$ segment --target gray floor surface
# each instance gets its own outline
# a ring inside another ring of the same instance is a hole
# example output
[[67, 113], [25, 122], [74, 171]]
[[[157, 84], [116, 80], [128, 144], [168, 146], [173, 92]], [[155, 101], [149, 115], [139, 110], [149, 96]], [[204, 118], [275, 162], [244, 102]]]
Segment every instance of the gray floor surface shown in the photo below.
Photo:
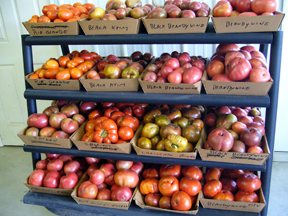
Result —
[[[32, 172], [32, 166], [31, 153], [24, 152], [22, 147], [9, 147], [5, 146], [0, 148], [0, 216], [50, 216], [55, 215], [42, 206], [39, 206], [24, 204], [22, 200], [24, 195], [29, 191], [23, 183], [24, 179]], [[288, 216], [288, 205], [286, 200], [288, 196], [288, 187], [287, 183], [288, 167], [288, 162], [273, 162], [272, 178], [270, 194], [269, 211], [269, 216]]]

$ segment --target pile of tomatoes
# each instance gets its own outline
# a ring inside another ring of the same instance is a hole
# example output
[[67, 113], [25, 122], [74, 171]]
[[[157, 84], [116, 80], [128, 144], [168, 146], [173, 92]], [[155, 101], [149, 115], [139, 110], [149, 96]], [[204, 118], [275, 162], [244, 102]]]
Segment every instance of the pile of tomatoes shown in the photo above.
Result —
[[87, 177], [80, 184], [77, 191], [77, 196], [81, 198], [90, 199], [104, 200], [115, 201], [128, 201], [132, 198], [133, 190], [139, 183], [139, 176], [144, 166], [141, 162], [123, 161], [118, 161], [108, 160], [100, 163], [100, 159], [94, 158], [89, 158], [90, 165], [87, 171]]
[[103, 57], [94, 52], [90, 52], [86, 50], [81, 51], [74, 51], [70, 53], [65, 56], [61, 56], [57, 59], [51, 58], [45, 62], [42, 66], [29, 76], [30, 79], [50, 79], [67, 80], [72, 79], [77, 80], [96, 65]]
[[139, 119], [141, 120], [146, 112], [145, 108], [146, 109], [149, 107], [148, 104], [124, 104], [126, 103], [118, 104], [116, 108], [115, 103], [107, 103], [102, 105], [104, 109], [102, 111], [98, 110], [92, 111], [88, 116], [89, 120], [85, 126], [85, 133], [81, 140], [82, 141], [102, 143], [115, 144], [125, 143], [131, 140], [139, 126]]
[[87, 162], [86, 162], [85, 158], [81, 157], [77, 157], [68, 155], [52, 154], [46, 154], [46, 159], [38, 161], [36, 164], [36, 169], [30, 175], [28, 179], [28, 184], [41, 187], [65, 189], [73, 189], [76, 185], [86, 170], [88, 166]]
[[206, 198], [212, 198], [216, 200], [233, 201], [249, 202], [253, 202], [258, 203], [259, 201], [259, 197], [257, 193], [261, 186], [261, 181], [258, 176], [253, 173], [254, 172], [239, 170], [228, 170], [217, 168], [212, 168], [207, 171], [205, 178], [205, 184], [203, 188], [203, 193]]
[[59, 6], [55, 5], [57, 4], [52, 4], [43, 6], [42, 11], [43, 15], [39, 16], [34, 14], [28, 22], [29, 23], [39, 23], [60, 22], [74, 22], [81, 19], [86, 18], [88, 17], [88, 13], [91, 9], [95, 7], [95, 5], [91, 3], [87, 3], [83, 4], [78, 2], [72, 5], [70, 4], [63, 4]]
[[171, 165], [167, 164], [165, 165], [154, 165], [150, 168], [144, 169], [142, 175], [143, 179], [141, 182], [139, 187], [141, 194], [145, 196], [145, 204], [150, 206], [163, 208], [164, 209], [171, 209], [181, 211], [189, 211], [195, 205], [197, 198], [198, 193], [201, 191], [202, 187], [200, 182], [203, 176], [202, 171], [198, 167], [194, 166], [186, 166], [182, 167], [179, 165]]

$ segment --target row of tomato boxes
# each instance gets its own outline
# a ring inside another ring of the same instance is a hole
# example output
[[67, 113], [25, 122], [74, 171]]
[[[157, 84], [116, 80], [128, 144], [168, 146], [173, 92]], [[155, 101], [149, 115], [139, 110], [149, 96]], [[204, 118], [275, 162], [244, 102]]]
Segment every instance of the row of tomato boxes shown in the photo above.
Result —
[[83, 123], [80, 128], [71, 135], [68, 139], [62, 138], [43, 137], [37, 136], [29, 136], [25, 135], [27, 127], [18, 133], [19, 138], [27, 145], [38, 146], [64, 148], [70, 149], [74, 145], [80, 150], [91, 151], [106, 152], [119, 153], [130, 154], [132, 147], [134, 148], [135, 152], [139, 155], [170, 158], [175, 158], [195, 160], [198, 152], [199, 152], [200, 156], [203, 161], [212, 161], [232, 163], [263, 165], [270, 155], [270, 151], [266, 137], [265, 135], [262, 140], [262, 145], [263, 153], [258, 154], [254, 153], [249, 153], [227, 152], [220, 151], [210, 150], [204, 148], [204, 144], [207, 139], [206, 129], [201, 129], [201, 137], [195, 145], [192, 152], [174, 152], [155, 150], [146, 149], [140, 148], [137, 144], [139, 138], [140, 138], [143, 127], [143, 124], [139, 126], [133, 137], [129, 142], [118, 144], [110, 144], [93, 142], [81, 141], [81, 140], [85, 133], [85, 129], [86, 123]]
[[[51, 36], [80, 35], [80, 25], [85, 35], [110, 35], [133, 34], [138, 34], [140, 29], [140, 22], [144, 23], [145, 28], [149, 34], [164, 34], [187, 33], [205, 33], [210, 17], [200, 17], [196, 18], [187, 18], [153, 19], [147, 19], [143, 18], [139, 19], [95, 21], [90, 21], [86, 19], [80, 20], [76, 22], [50, 23], [33, 23], [23, 22], [23, 24], [31, 36]], [[275, 12], [275, 15], [271, 16], [243, 17], [212, 17], [212, 20], [216, 33], [254, 32], [262, 32], [277, 31], [284, 17], [284, 14], [280, 12]]]

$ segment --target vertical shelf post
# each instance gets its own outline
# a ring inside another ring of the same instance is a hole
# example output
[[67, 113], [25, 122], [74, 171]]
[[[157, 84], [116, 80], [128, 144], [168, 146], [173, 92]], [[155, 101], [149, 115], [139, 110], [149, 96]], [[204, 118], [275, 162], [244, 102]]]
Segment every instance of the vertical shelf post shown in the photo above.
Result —
[[262, 172], [261, 175], [263, 192], [267, 203], [265, 207], [262, 212], [262, 216], [266, 216], [268, 212], [268, 208], [270, 188], [272, 171], [273, 154], [274, 148], [275, 133], [276, 129], [277, 109], [278, 103], [279, 85], [280, 79], [281, 61], [282, 51], [283, 31], [278, 31], [273, 33], [273, 41], [271, 45], [270, 58], [270, 69], [271, 77], [273, 78], [274, 82], [271, 89], [269, 93], [270, 99], [270, 106], [266, 112], [266, 125], [265, 123], [266, 130], [266, 134], [268, 142], [270, 149], [270, 155], [266, 163], [267, 168], [266, 172]]

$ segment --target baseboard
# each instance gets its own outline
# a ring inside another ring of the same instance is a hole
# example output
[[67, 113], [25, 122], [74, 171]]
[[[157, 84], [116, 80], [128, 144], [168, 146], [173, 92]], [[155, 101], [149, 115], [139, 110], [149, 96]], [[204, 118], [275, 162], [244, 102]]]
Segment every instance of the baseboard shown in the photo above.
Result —
[[288, 152], [284, 152], [280, 151], [282, 152], [278, 151], [280, 152], [274, 152], [273, 157], [273, 161], [282, 162], [288, 162]]

